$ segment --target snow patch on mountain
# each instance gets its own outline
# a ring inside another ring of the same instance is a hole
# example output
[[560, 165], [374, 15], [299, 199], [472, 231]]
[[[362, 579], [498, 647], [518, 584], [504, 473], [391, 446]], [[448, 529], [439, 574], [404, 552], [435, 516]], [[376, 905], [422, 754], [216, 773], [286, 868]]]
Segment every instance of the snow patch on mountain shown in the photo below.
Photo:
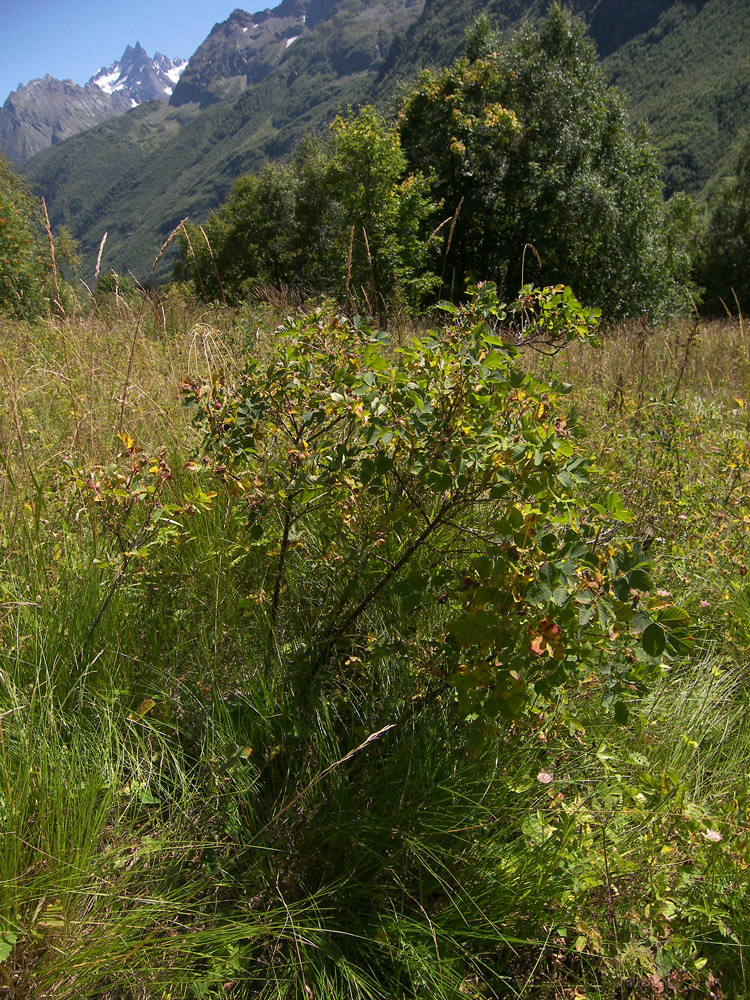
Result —
[[177, 83], [183, 71], [187, 65], [187, 60], [178, 60], [172, 68], [166, 72], [166, 76], [171, 80], [173, 84]]
[[119, 67], [111, 72], [107, 72], [101, 71], [90, 79], [97, 86], [104, 92], [110, 94], [123, 89], [125, 85], [121, 80], [121, 74]]

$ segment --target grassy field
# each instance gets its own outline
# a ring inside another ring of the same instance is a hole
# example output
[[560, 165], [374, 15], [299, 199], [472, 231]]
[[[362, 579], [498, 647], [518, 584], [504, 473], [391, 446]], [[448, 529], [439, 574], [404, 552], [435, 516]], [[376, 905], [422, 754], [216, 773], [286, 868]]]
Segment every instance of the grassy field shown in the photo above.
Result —
[[[636, 516], [622, 531], [647, 547], [657, 586], [690, 610], [696, 642], [691, 654], [665, 663], [657, 684], [622, 727], [603, 709], [596, 677], [549, 706], [501, 726], [480, 746], [470, 746], [448, 699], [422, 699], [393, 655], [358, 663], [301, 696], [296, 652], [304, 642], [305, 616], [321, 586], [319, 566], [300, 560], [291, 567], [292, 611], [276, 622], [242, 499], [208, 459], [179, 395], [183, 378], [232, 380], [248, 354], [272, 358], [288, 302], [255, 303], [235, 312], [202, 310], [175, 291], [142, 307], [112, 300], [97, 314], [28, 325], [0, 319], [0, 362], [4, 389], [0, 413], [0, 817], [0, 996], [15, 1000], [176, 1000], [180, 998], [502, 998], [748, 997], [748, 779], [750, 772], [747, 672], [750, 644], [749, 523], [750, 331], [738, 322], [623, 326], [606, 332], [601, 349], [574, 345], [550, 358], [529, 351], [527, 366], [567, 380], [589, 433], [584, 445]], [[403, 614], [395, 598], [380, 615]]]

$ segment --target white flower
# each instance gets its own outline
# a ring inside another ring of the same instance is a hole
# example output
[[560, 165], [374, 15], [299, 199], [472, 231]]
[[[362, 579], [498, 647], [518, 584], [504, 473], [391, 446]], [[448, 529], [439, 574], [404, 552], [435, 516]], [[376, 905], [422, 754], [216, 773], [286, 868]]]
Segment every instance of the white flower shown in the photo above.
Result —
[[718, 831], [713, 829], [709, 829], [703, 833], [704, 838], [708, 841], [712, 843], [716, 843], [721, 842], [723, 838], [722, 834]]

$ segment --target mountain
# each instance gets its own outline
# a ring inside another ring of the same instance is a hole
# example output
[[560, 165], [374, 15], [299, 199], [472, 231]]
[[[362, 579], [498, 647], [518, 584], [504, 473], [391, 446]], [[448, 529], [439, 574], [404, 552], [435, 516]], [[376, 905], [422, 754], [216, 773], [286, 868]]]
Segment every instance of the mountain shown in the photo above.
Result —
[[[26, 170], [48, 202], [53, 225], [67, 224], [91, 261], [104, 231], [108, 231], [105, 266], [146, 276], [162, 242], [183, 217], [199, 221], [224, 200], [236, 176], [287, 155], [306, 130], [322, 130], [341, 107], [370, 101], [384, 108], [391, 106], [401, 83], [415, 77], [422, 67], [446, 65], [462, 50], [466, 30], [482, 11], [506, 34], [546, 13], [551, 0], [284, 0], [276, 8], [251, 15], [239, 9], [215, 27], [190, 60], [167, 103], [146, 104], [35, 156]], [[603, 60], [604, 73], [629, 96], [632, 115], [649, 128], [664, 162], [667, 191], [705, 192], [750, 116], [750, 6], [742, 0], [569, 0], [568, 5], [585, 19]], [[162, 260], [160, 275], [168, 275], [169, 255]]]
[[207, 38], [191, 58], [186, 72], [178, 85], [170, 103], [175, 107], [196, 101], [203, 107], [237, 95], [253, 85], [261, 82], [282, 60], [290, 46], [309, 30], [306, 21], [305, 4], [288, 2], [273, 10], [266, 10], [256, 14], [249, 14], [239, 9], [235, 10], [226, 21], [216, 25]]
[[289, 63], [288, 50], [295, 43], [313, 58], [326, 61], [337, 77], [341, 78], [368, 71], [381, 64], [395, 35], [422, 10], [422, 0], [404, 0], [400, 2], [344, 2], [333, 0], [284, 0], [278, 7], [252, 14], [236, 9], [226, 21], [216, 25], [208, 37], [191, 58], [170, 102], [174, 107], [197, 101], [202, 107], [233, 97], [266, 79], [276, 68]]
[[83, 87], [70, 80], [61, 81], [48, 75], [41, 79], [35, 79], [11, 93], [0, 110], [0, 151], [21, 166], [35, 154], [112, 118], [124, 114], [141, 103], [159, 99], [165, 100], [170, 96], [186, 64], [184, 60], [170, 59], [157, 52], [152, 60], [137, 42], [135, 47], [128, 46], [121, 59], [109, 67], [100, 69]]
[[84, 88], [70, 80], [61, 81], [48, 75], [41, 79], [35, 79], [11, 93], [0, 110], [0, 150], [20, 166], [41, 150], [57, 145], [66, 139], [131, 109], [132, 103], [126, 94], [108, 95], [90, 82]]

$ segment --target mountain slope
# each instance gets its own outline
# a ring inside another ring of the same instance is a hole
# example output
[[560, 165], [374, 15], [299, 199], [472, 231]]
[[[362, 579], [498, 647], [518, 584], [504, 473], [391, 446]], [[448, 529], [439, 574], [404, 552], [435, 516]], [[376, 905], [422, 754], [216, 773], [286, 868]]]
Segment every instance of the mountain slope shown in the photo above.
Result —
[[665, 164], [665, 182], [668, 193], [679, 190], [697, 193], [711, 186], [718, 173], [725, 173], [733, 161], [735, 140], [750, 126], [750, 5], [744, 0], [693, 0], [673, 4], [652, 29], [633, 39], [605, 61], [609, 79], [628, 94], [634, 118], [646, 123]]
[[[327, 65], [339, 78], [368, 71], [381, 64], [394, 37], [421, 12], [424, 0], [282, 0], [278, 7], [251, 15], [237, 8], [225, 22], [217, 24], [190, 60], [170, 102], [174, 107], [195, 101], [203, 107], [237, 95], [248, 88], [260, 83], [277, 67], [288, 65], [292, 74], [306, 70], [315, 74], [313, 64]], [[304, 56], [296, 58], [301, 49]]]
[[[505, 34], [517, 28], [522, 24], [546, 15], [553, 0], [426, 0], [422, 14], [395, 43], [380, 74], [380, 84], [385, 90], [396, 81], [414, 76], [417, 71], [428, 66], [444, 66], [451, 62], [463, 48], [465, 33], [481, 14], [486, 15], [496, 29]], [[585, 20], [601, 58], [605, 57], [656, 25], [661, 15], [673, 4], [673, 0], [597, 0], [569, 0], [563, 5]]]
[[17, 164], [22, 165], [40, 150], [57, 145], [66, 139], [131, 109], [133, 104], [125, 93], [107, 94], [91, 83], [83, 87], [70, 80], [60, 81], [48, 75], [41, 79], [33, 80], [10, 94], [0, 111], [0, 150]]
[[193, 101], [206, 106], [237, 95], [254, 84], [260, 83], [282, 60], [289, 46], [307, 31], [305, 12], [299, 3], [287, 4], [273, 10], [251, 15], [240, 9], [235, 10], [225, 22], [215, 25], [210, 34], [190, 59], [189, 65], [170, 102], [177, 107]]

